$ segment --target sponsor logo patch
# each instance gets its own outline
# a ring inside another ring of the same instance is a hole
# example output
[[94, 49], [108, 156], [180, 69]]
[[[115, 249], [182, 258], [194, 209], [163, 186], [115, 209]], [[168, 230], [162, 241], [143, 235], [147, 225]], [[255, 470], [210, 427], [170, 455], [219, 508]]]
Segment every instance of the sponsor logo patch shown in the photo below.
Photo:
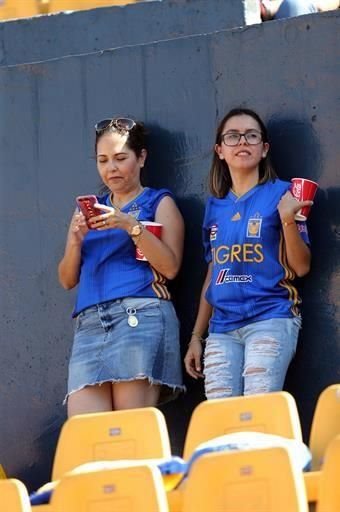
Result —
[[228, 272], [230, 272], [230, 268], [226, 268], [220, 270], [216, 280], [216, 285], [226, 284], [231, 283], [237, 282], [238, 283], [251, 283], [253, 279], [252, 280], [252, 275], [233, 275]]

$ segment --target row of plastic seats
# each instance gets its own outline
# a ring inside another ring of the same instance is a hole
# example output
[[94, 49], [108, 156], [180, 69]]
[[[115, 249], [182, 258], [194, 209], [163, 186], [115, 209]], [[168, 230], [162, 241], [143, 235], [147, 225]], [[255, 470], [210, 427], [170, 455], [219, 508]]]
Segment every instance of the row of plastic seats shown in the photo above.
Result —
[[[155, 408], [136, 410], [80, 416], [72, 418], [65, 423], [61, 433], [53, 465], [52, 479], [57, 480], [67, 471], [89, 460], [115, 460], [119, 459], [168, 458], [172, 455], [165, 420], [161, 412]], [[221, 435], [242, 431], [254, 431], [274, 434], [302, 442], [302, 436], [299, 415], [294, 398], [287, 391], [267, 394], [207, 401], [203, 402], [197, 406], [192, 415], [186, 435], [183, 457], [185, 461], [189, 461], [195, 449], [202, 443]], [[336, 384], [328, 387], [321, 394], [317, 402], [313, 418], [309, 447], [312, 455], [312, 471], [304, 474], [308, 500], [315, 503], [318, 498], [319, 471], [327, 444], [336, 434], [340, 434], [340, 385]], [[182, 487], [169, 494], [170, 504], [176, 504], [182, 501]], [[167, 478], [168, 487], [173, 487], [179, 478], [173, 475]]]
[[[308, 504], [302, 474], [294, 464], [287, 449], [280, 447], [213, 453], [204, 455], [196, 461], [187, 479], [182, 503], [179, 509], [170, 508], [160, 473], [155, 463], [142, 461], [112, 461], [87, 464], [66, 474], [55, 489], [48, 510], [52, 512], [105, 512], [109, 511], [122, 512], [169, 512], [169, 510], [181, 512], [249, 512], [308, 512]], [[337, 484], [340, 461], [340, 436], [336, 436], [327, 448], [320, 483], [320, 495], [315, 512], [338, 512], [340, 505], [340, 490]], [[31, 512], [30, 501], [24, 485], [16, 480], [2, 480], [0, 484], [0, 509], [4, 512]], [[46, 510], [46, 506], [35, 507], [42, 512]]]
[[[166, 424], [162, 413], [156, 409], [148, 408], [134, 410], [76, 416], [66, 422], [60, 436], [54, 460], [52, 479], [57, 481], [68, 471], [86, 462], [96, 460], [139, 459], [151, 459], [160, 458], [165, 461], [171, 457], [170, 444]], [[220, 435], [240, 431], [249, 431], [254, 431], [274, 434], [302, 442], [301, 428], [295, 401], [287, 392], [265, 394], [203, 402], [194, 410], [187, 433], [183, 457], [186, 461], [190, 461], [197, 446], [201, 443]], [[322, 453], [328, 438], [340, 433], [339, 402], [340, 384], [328, 388], [320, 395], [314, 415], [311, 439], [316, 454]], [[317, 501], [317, 488], [320, 472], [305, 473], [308, 497], [310, 501]], [[185, 485], [181, 484], [168, 495], [171, 510], [181, 510]], [[167, 488], [171, 490], [182, 477], [184, 471], [181, 467], [165, 477], [164, 482]], [[321, 458], [317, 454], [318, 465]], [[39, 512], [43, 511], [39, 506]]]
[[[52, 474], [52, 480], [59, 479], [64, 473], [83, 463], [93, 460], [137, 459], [171, 457], [171, 450], [167, 426], [163, 415], [157, 408], [144, 408], [128, 410], [75, 416], [66, 421], [60, 434], [54, 459]], [[294, 398], [287, 392], [273, 393], [206, 401], [199, 404], [193, 412], [186, 435], [183, 457], [186, 462], [200, 443], [221, 435], [241, 431], [256, 431], [274, 434], [302, 441], [302, 436], [299, 416]]]

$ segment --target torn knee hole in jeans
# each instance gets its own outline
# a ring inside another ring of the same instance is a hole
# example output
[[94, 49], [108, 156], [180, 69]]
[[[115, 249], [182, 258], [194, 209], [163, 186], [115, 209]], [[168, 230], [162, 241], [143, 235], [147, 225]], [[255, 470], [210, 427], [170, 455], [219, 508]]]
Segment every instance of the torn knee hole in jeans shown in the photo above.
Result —
[[210, 352], [209, 356], [213, 355], [213, 357], [208, 357], [209, 363], [205, 362], [205, 373], [206, 381], [205, 379], [206, 396], [210, 398], [219, 398], [233, 395], [232, 394], [232, 387], [228, 383], [232, 376], [230, 369], [231, 364], [229, 360], [227, 361], [221, 360], [222, 353], [216, 352]]
[[211, 351], [213, 350], [206, 352], [205, 357], [205, 368], [206, 370], [214, 368], [230, 367], [230, 361], [222, 361], [223, 353], [219, 351]]
[[267, 370], [265, 368], [251, 367], [250, 366], [245, 369], [243, 376], [252, 375], [260, 375], [266, 373]]
[[205, 388], [207, 397], [212, 398], [216, 398], [228, 396], [232, 396], [232, 388], [228, 382], [231, 378], [231, 374], [229, 370], [225, 370], [231, 366], [221, 362], [220, 364], [210, 365], [210, 369], [213, 370], [206, 373]]
[[276, 356], [279, 354], [280, 343], [274, 338], [270, 337], [265, 337], [261, 338], [252, 340], [252, 342], [249, 346], [249, 353], [255, 353], [259, 355]]
[[222, 397], [231, 396], [232, 394], [232, 389], [231, 387], [227, 387], [223, 388], [224, 387], [218, 387], [214, 388], [213, 386], [207, 386], [206, 389], [206, 393], [207, 397], [211, 399], [214, 398], [218, 398]]

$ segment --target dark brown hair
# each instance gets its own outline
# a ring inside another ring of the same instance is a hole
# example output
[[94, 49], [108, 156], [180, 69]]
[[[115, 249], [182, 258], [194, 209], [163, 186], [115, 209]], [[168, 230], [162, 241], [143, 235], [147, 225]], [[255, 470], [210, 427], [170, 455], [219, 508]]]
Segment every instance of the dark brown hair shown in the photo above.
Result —
[[114, 126], [110, 126], [109, 128], [103, 130], [98, 133], [96, 131], [95, 148], [95, 155], [97, 155], [97, 149], [98, 143], [100, 139], [104, 134], [111, 133], [128, 134], [126, 145], [135, 153], [137, 158], [140, 156], [143, 149], [146, 149], [146, 140], [147, 132], [143, 123], [136, 121], [135, 125], [130, 131], [125, 131], [118, 129]]
[[[209, 175], [209, 187], [212, 195], [218, 198], [223, 198], [228, 192], [232, 185], [232, 181], [229, 168], [225, 160], [220, 160], [214, 148], [214, 153]], [[215, 143], [215, 145], [221, 145], [222, 141], [222, 133], [226, 122], [233, 117], [245, 115], [252, 117], [259, 125], [261, 130], [263, 141], [264, 143], [268, 142], [268, 135], [267, 130], [263, 122], [257, 113], [249, 109], [243, 108], [235, 108], [228, 112], [221, 121], [217, 129]], [[264, 183], [270, 180], [274, 180], [277, 176], [270, 162], [270, 159], [267, 153], [266, 157], [262, 158], [259, 164], [259, 184]]]

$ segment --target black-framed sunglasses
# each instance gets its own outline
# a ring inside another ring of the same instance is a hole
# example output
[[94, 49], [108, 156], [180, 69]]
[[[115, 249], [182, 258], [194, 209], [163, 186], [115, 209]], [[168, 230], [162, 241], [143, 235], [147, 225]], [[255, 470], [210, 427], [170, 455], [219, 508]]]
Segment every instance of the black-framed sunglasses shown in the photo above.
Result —
[[260, 144], [263, 140], [263, 136], [261, 132], [257, 130], [249, 130], [243, 133], [231, 131], [225, 133], [221, 135], [222, 142], [227, 146], [236, 146], [240, 143], [242, 135], [247, 143], [247, 144], [252, 145], [256, 145]]
[[123, 131], [128, 132], [132, 130], [136, 126], [136, 122], [133, 119], [121, 117], [117, 117], [119, 118], [104, 119], [95, 124], [95, 129], [98, 134], [112, 127], [116, 128], [119, 131]]

